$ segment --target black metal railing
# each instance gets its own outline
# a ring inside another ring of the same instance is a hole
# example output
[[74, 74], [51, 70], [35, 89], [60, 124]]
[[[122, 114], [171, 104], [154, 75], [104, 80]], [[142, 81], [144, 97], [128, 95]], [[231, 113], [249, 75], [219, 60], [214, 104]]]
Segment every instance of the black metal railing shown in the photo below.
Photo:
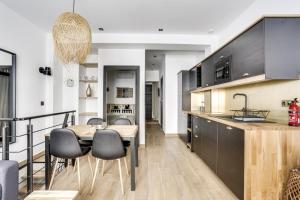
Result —
[[[34, 161], [33, 148], [45, 143], [45, 141], [40, 142], [36, 144], [33, 143], [34, 134], [50, 129], [58, 127], [62, 127], [63, 128], [67, 127], [70, 122], [73, 126], [75, 123], [75, 114], [76, 110], [70, 110], [72, 111], [59, 112], [48, 114], [32, 116], [21, 118], [0, 118], [0, 122], [4, 122], [4, 125], [2, 129], [2, 160], [9, 160], [9, 154], [16, 154], [21, 153], [27, 150], [27, 157], [25, 165], [19, 167], [19, 171], [20, 170], [25, 167], [27, 167], [27, 173], [26, 177], [27, 183], [27, 194], [31, 193], [33, 190], [33, 164], [37, 163], [41, 164], [46, 162]], [[37, 119], [49, 117], [57, 116], [60, 115], [65, 115], [63, 123], [54, 125], [37, 130], [34, 131], [33, 128], [32, 120]], [[7, 131], [8, 123], [15, 122], [19, 121], [28, 121], [27, 126], [27, 130], [25, 134], [17, 135], [8, 135]], [[27, 141], [26, 148], [22, 149], [18, 151], [10, 151], [10, 144], [9, 139], [14, 138], [24, 137], [27, 136]], [[37, 171], [40, 171], [47, 166], [45, 166]], [[71, 113], [71, 121], [68, 120]], [[23, 182], [22, 180], [19, 184]]]

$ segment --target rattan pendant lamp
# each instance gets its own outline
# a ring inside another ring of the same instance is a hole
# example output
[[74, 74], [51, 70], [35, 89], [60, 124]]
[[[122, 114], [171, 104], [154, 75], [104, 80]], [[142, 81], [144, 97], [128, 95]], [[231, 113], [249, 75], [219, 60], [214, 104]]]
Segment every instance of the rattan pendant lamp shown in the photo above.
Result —
[[80, 64], [84, 63], [85, 60], [90, 51], [91, 47], [91, 30], [87, 20], [78, 14], [74, 12], [75, 8], [75, 0], [73, 0], [73, 12], [66, 12], [61, 14], [56, 20], [52, 31], [54, 43], [55, 52], [58, 57], [62, 63], [67, 64], [77, 63]]

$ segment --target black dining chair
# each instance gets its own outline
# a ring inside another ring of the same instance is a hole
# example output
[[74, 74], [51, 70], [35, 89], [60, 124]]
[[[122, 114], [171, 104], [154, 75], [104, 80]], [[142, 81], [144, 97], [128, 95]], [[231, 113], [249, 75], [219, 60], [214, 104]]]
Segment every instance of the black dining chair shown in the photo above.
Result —
[[[80, 188], [80, 157], [82, 157], [88, 154], [91, 149], [91, 147], [80, 146], [78, 139], [76, 135], [73, 130], [67, 129], [59, 128], [51, 131], [50, 136], [50, 154], [57, 158], [54, 167], [49, 187], [49, 191], [51, 189], [58, 166], [59, 160], [72, 159], [76, 159], [74, 169], [75, 171], [75, 167], [77, 168], [78, 182], [79, 190]], [[93, 171], [89, 157], [88, 156], [88, 160], [92, 174], [93, 174]]]
[[128, 169], [126, 159], [126, 149], [123, 144], [120, 136], [118, 132], [114, 130], [106, 129], [104, 130], [97, 130], [93, 138], [92, 154], [96, 159], [96, 167], [94, 173], [91, 189], [91, 193], [92, 193], [97, 175], [98, 171], [99, 164], [100, 158], [104, 162], [108, 160], [118, 160], [120, 178], [122, 193], [123, 195], [124, 193], [121, 163], [121, 158], [124, 158], [127, 175], [128, 175]]
[[118, 118], [114, 120], [110, 123], [113, 125], [131, 125], [131, 121], [129, 119], [125, 118]]
[[104, 120], [101, 118], [92, 118], [88, 120], [87, 125], [102, 125], [102, 124]]
[[[90, 125], [94, 126], [98, 125], [102, 125], [102, 124], [104, 120], [101, 118], [91, 118], [87, 121], [87, 125]], [[92, 146], [92, 141], [82, 140], [79, 141], [79, 142], [81, 146], [85, 146], [90, 147]]]

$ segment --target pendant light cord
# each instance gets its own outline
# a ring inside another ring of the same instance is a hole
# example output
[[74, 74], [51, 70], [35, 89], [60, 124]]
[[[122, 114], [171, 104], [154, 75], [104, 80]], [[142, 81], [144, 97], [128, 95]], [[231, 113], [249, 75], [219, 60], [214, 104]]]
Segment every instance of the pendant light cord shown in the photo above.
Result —
[[75, 10], [75, 0], [73, 0], [73, 14]]

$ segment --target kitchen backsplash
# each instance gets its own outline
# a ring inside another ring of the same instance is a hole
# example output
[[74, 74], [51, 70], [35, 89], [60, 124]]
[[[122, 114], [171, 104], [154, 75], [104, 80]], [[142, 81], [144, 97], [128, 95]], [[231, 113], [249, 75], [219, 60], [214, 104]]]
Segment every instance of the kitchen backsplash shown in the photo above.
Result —
[[255, 84], [240, 86], [219, 90], [212, 90], [212, 112], [230, 112], [231, 109], [240, 109], [244, 107], [244, 98], [241, 96], [237, 96], [234, 100], [232, 96], [236, 93], [243, 93], [247, 94], [248, 98], [248, 108], [253, 109], [266, 109], [271, 111], [267, 119], [274, 121], [284, 123], [288, 122], [288, 107], [281, 107], [281, 100], [291, 100], [296, 97], [300, 99], [300, 80], [295, 80], [291, 81], [269, 81]]

